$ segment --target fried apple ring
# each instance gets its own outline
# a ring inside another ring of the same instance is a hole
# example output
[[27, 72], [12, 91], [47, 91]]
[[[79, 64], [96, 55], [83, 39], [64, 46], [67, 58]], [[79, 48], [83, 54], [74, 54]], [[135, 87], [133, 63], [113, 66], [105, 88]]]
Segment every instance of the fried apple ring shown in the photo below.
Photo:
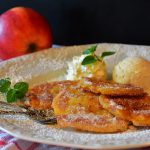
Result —
[[101, 115], [96, 115], [91, 113], [89, 114], [75, 114], [61, 115], [57, 116], [57, 122], [59, 126], [59, 127], [64, 128], [70, 127], [76, 129], [83, 131], [87, 131], [99, 133], [110, 133], [124, 131], [128, 129], [128, 122], [123, 120], [123, 119], [118, 118], [114, 117], [110, 117]]
[[49, 109], [53, 108], [51, 107], [53, 99], [60, 91], [66, 89], [68, 87], [72, 87], [79, 86], [77, 81], [71, 81], [68, 80], [64, 81], [59, 81], [47, 83], [39, 85], [36, 86], [30, 89], [26, 96], [27, 101], [26, 99], [25, 104], [26, 105], [34, 109], [39, 109], [41, 110]]
[[52, 106], [54, 110], [55, 115], [73, 114], [77, 114], [90, 113], [99, 114], [107, 116], [108, 116], [112, 115], [102, 107], [99, 102], [99, 95], [86, 91], [83, 90], [83, 88], [72, 86], [73, 87], [69, 87], [62, 91], [53, 99]]
[[100, 103], [103, 107], [104, 108], [117, 117], [121, 118], [125, 120], [131, 121], [135, 126], [150, 126], [150, 96], [144, 95], [146, 96], [138, 97], [114, 97], [101, 95], [99, 99]]
[[143, 89], [139, 87], [134, 86], [127, 84], [122, 84], [114, 83], [107, 81], [102, 81], [98, 80], [95, 78], [90, 78], [86, 77], [85, 79], [84, 77], [82, 81], [81, 79], [81, 86], [86, 90], [90, 91], [94, 93], [97, 93], [105, 95], [118, 96], [126, 95], [127, 96], [136, 96], [143, 95], [145, 94]]
[[54, 99], [52, 105], [55, 114], [57, 119], [58, 126], [60, 126], [60, 128], [64, 128], [69, 127], [76, 129], [79, 129], [83, 131], [98, 132], [104, 132], [102, 133], [124, 131], [128, 128], [128, 121], [123, 121], [125, 120], [121, 119], [115, 117], [101, 106], [99, 102], [99, 95], [86, 91], [85, 92], [82, 88], [78, 87], [79, 88], [72, 88], [74, 89], [69, 88], [59, 93]]

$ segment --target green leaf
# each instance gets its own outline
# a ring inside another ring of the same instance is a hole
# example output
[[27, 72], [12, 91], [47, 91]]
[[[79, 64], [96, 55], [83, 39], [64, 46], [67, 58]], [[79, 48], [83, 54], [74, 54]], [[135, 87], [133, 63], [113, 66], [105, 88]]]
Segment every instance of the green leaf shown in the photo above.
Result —
[[83, 59], [82, 64], [83, 65], [91, 64], [92, 63], [96, 62], [97, 60], [94, 56], [90, 55], [88, 56], [87, 56]]
[[11, 84], [10, 80], [7, 78], [5, 79], [1, 79], [0, 82], [0, 92], [4, 93], [7, 92]]
[[17, 99], [22, 99], [25, 95], [27, 93], [24, 93], [18, 90], [16, 90], [16, 95]]
[[16, 94], [16, 90], [12, 89], [9, 89], [7, 93], [6, 94], [7, 102], [12, 103], [12, 102], [16, 102], [17, 100]]
[[107, 56], [109, 56], [115, 54], [115, 52], [111, 51], [107, 51], [109, 52], [103, 52], [101, 56], [101, 58], [103, 58]]
[[28, 90], [29, 86], [26, 82], [19, 82], [15, 84], [14, 87], [14, 88], [17, 92], [16, 93], [16, 97], [19, 98], [23, 98]]
[[97, 47], [97, 45], [95, 45], [93, 46], [88, 49], [84, 50], [82, 54], [91, 54], [95, 52]]

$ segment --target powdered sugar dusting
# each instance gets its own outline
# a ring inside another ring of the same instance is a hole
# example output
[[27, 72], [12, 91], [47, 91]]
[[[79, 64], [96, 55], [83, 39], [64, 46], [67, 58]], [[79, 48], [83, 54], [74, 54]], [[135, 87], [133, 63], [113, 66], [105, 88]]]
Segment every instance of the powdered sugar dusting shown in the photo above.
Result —
[[94, 126], [94, 123], [100, 120], [102, 120], [100, 121], [104, 120], [104, 116], [96, 115], [95, 115], [91, 113], [89, 114], [71, 114], [66, 118], [70, 121], [74, 121], [78, 119], [84, 120], [88, 119], [86, 120], [91, 120], [91, 123], [92, 121]]
[[79, 121], [83, 122], [81, 121], [86, 122], [86, 121], [89, 122], [94, 126], [100, 125], [101, 127], [104, 126], [102, 127], [106, 126], [106, 127], [110, 124], [112, 125], [113, 123], [116, 127], [117, 125], [119, 126], [121, 125], [117, 124], [118, 122], [117, 118], [112, 116], [96, 115], [92, 113], [87, 114], [86, 112], [86, 114], [82, 113], [83, 114], [72, 114], [66, 115], [68, 116], [63, 118], [62, 116], [62, 118], [63, 120], [69, 122], [79, 122]]
[[98, 148], [112, 148], [117, 146], [118, 148], [124, 146], [128, 145], [128, 146], [136, 144], [142, 144], [148, 142], [149, 142], [150, 134], [150, 130], [148, 129], [141, 129], [140, 131], [111, 134], [99, 134], [91, 133], [79, 132], [71, 130], [65, 130], [56, 128], [52, 126], [44, 125], [39, 124], [31, 120], [25, 116], [19, 115], [13, 115], [15, 116], [9, 115], [2, 115], [4, 116], [0, 116], [1, 124], [1, 128], [3, 128], [11, 133], [12, 133], [18, 137], [29, 140], [32, 136], [32, 140], [38, 140], [36, 141], [52, 144], [59, 143], [60, 141], [61, 145], [63, 145], [67, 146], [71, 145], [76, 147], [93, 148], [91, 149]]
[[120, 105], [115, 103], [114, 101], [110, 101], [110, 106], [115, 106], [117, 108], [115, 109], [120, 109], [120, 110], [124, 109], [124, 107]]

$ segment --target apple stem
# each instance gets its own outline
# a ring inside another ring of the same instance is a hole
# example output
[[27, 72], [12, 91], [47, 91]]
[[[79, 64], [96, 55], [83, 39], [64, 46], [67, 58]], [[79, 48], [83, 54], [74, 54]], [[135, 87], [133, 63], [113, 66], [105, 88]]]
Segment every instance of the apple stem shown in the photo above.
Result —
[[37, 49], [37, 47], [35, 43], [30, 43], [27, 50], [29, 53], [32, 53], [36, 51]]

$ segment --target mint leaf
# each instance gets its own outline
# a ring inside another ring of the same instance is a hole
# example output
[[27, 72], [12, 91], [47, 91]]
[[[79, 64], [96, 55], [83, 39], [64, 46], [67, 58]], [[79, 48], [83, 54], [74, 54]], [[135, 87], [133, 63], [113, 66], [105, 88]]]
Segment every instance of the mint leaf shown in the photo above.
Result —
[[7, 78], [5, 79], [1, 79], [0, 82], [0, 92], [4, 93], [7, 92], [11, 84], [10, 80]]
[[107, 51], [109, 52], [103, 52], [101, 56], [101, 58], [103, 58], [107, 56], [109, 56], [115, 54], [115, 52], [111, 51]]
[[16, 90], [12, 89], [9, 89], [7, 93], [6, 94], [7, 102], [12, 103], [12, 102], [16, 102], [17, 100], [16, 94]]
[[27, 83], [23, 82], [19, 82], [14, 85], [14, 89], [16, 90], [16, 97], [19, 98], [23, 98], [28, 90], [29, 86]]
[[91, 64], [92, 63], [96, 62], [97, 60], [94, 56], [90, 55], [88, 56], [87, 56], [83, 59], [82, 64], [83, 65]]
[[25, 95], [26, 94], [19, 91], [16, 91], [16, 98], [18, 99], [22, 99]]
[[93, 46], [88, 49], [84, 50], [82, 54], [91, 54], [95, 52], [97, 47], [97, 45], [95, 45]]
[[16, 89], [24, 93], [26, 93], [27, 92], [29, 87], [28, 83], [24, 82], [19, 82], [14, 85], [14, 89]]

